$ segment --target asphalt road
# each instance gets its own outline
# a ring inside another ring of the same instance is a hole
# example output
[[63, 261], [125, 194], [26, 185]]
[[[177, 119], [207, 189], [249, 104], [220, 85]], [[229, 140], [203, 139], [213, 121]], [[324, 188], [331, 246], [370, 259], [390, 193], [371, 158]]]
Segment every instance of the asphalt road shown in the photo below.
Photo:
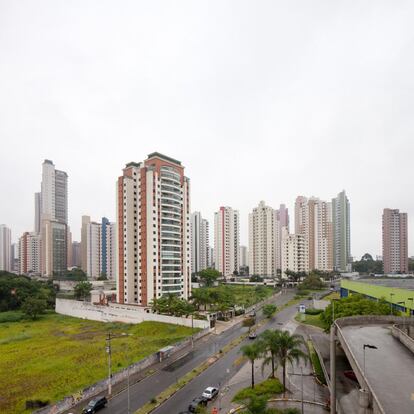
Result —
[[[204, 389], [209, 386], [216, 386], [220, 387], [236, 374], [242, 365], [236, 363], [241, 356], [240, 349], [244, 344], [249, 343], [249, 339], [246, 339], [205, 371], [184, 387], [152, 413], [156, 414], [177, 414], [188, 409], [189, 403], [195, 398], [201, 395]], [[258, 329], [257, 333], [260, 333], [267, 329], [281, 329], [294, 315], [297, 312], [296, 305], [287, 308], [278, 313], [270, 322]], [[275, 303], [279, 305], [285, 303], [294, 296], [290, 292], [280, 297]], [[220, 397], [209, 404], [209, 408], [215, 407], [220, 408]], [[246, 330], [246, 328], [240, 328], [239, 334]]]
[[[230, 328], [219, 335], [212, 334], [196, 342], [194, 350], [180, 359], [172, 363], [148, 377], [130, 387], [130, 413], [132, 413], [186, 374], [216, 353], [223, 347], [247, 330], [239, 323]], [[233, 362], [238, 356], [239, 347], [236, 347], [213, 365], [206, 371], [190, 383], [158, 409], [155, 413], [173, 414], [187, 408], [190, 401], [201, 393], [205, 388], [201, 380], [205, 379], [206, 383], [211, 386], [210, 382], [215, 378], [214, 384], [224, 380], [223, 373], [231, 376]], [[115, 414], [126, 414], [128, 410], [128, 394], [126, 389], [112, 398], [105, 409], [99, 411], [100, 413]], [[275, 299], [275, 303], [280, 306], [294, 297], [293, 291], [289, 291]], [[288, 308], [277, 315], [277, 319], [288, 310]], [[257, 319], [263, 318], [258, 314]], [[278, 327], [276, 321], [274, 327]]]

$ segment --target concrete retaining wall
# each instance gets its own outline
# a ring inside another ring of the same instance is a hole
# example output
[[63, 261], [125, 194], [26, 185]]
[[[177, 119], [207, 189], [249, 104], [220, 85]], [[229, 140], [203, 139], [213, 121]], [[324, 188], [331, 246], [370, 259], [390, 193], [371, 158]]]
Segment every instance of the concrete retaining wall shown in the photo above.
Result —
[[[125, 305], [120, 304], [96, 305], [86, 302], [68, 299], [56, 298], [56, 312], [62, 314], [79, 318], [93, 320], [103, 322], [117, 322], [137, 324], [146, 321], [155, 321], [191, 327], [192, 323], [191, 318], [177, 317], [148, 313], [144, 309], [137, 306]], [[194, 319], [193, 324], [194, 328], [206, 329], [210, 326], [208, 321]]]
[[391, 328], [391, 332], [393, 336], [397, 339], [406, 347], [413, 353], [414, 353], [414, 340], [404, 332], [396, 326], [395, 325]]

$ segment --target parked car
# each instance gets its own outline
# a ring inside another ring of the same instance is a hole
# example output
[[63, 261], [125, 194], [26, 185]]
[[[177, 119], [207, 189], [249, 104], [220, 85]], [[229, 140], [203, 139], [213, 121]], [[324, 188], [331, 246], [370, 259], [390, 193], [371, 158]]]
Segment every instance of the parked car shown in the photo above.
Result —
[[202, 397], [197, 397], [191, 402], [188, 408], [188, 409], [191, 413], [195, 413], [199, 407], [207, 405], [208, 401], [206, 398]]
[[257, 334], [254, 332], [250, 332], [248, 338], [251, 339], [252, 339], [252, 340], [257, 338]]
[[103, 396], [104, 397], [100, 397], [92, 399], [87, 406], [83, 409], [82, 413], [85, 414], [90, 414], [95, 413], [99, 410], [103, 408], [104, 408], [107, 403], [107, 399]]
[[202, 397], [206, 398], [207, 400], [211, 400], [215, 398], [217, 396], [219, 391], [218, 388], [212, 387], [207, 387], [202, 394]]

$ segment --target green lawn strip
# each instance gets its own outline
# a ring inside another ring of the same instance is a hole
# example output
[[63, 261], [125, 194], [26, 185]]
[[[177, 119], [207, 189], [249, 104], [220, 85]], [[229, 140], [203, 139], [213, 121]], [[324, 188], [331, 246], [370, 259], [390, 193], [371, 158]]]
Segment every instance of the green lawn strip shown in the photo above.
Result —
[[[104, 323], [69, 317], [53, 313], [45, 315], [36, 321], [26, 320], [15, 322], [0, 323], [0, 387], [1, 391], [0, 412], [5, 414], [29, 412], [25, 409], [25, 400], [39, 400], [54, 402], [73, 394], [105, 378], [107, 374], [107, 355], [105, 351], [105, 341], [108, 330], [117, 335], [125, 333], [130, 335], [112, 341], [112, 364], [114, 373], [123, 369], [132, 363], [140, 360], [166, 346], [181, 341], [191, 335], [191, 328], [156, 322], [144, 322], [140, 324]], [[5, 316], [10, 320], [10, 315]]]
[[330, 293], [326, 296], [323, 297], [323, 300], [330, 301], [332, 301], [334, 299], [340, 299], [340, 296], [338, 292], [333, 292], [331, 293]]
[[247, 334], [244, 334], [239, 337], [235, 339], [221, 349], [220, 352], [213, 356], [207, 361], [204, 362], [185, 375], [174, 384], [173, 384], [156, 396], [135, 412], [135, 414], [148, 414], [174, 395], [178, 391], [203, 372], [218, 360], [231, 350], [242, 342], [246, 338]]
[[321, 384], [326, 385], [326, 381], [319, 357], [314, 348], [314, 346], [311, 340], [308, 340], [307, 343], [309, 353], [313, 368], [316, 377]]
[[[316, 315], [302, 314], [298, 313], [295, 317], [295, 320], [300, 323], [313, 326], [323, 330], [325, 329], [325, 326], [323, 322], [320, 318], [320, 315]], [[303, 315], [305, 319], [303, 321], [302, 319], [302, 315]]]
[[253, 397], [265, 397], [268, 399], [279, 394], [283, 392], [283, 386], [277, 378], [270, 378], [257, 384], [256, 384], [254, 389], [247, 387], [237, 392], [233, 398], [233, 402], [242, 402]]

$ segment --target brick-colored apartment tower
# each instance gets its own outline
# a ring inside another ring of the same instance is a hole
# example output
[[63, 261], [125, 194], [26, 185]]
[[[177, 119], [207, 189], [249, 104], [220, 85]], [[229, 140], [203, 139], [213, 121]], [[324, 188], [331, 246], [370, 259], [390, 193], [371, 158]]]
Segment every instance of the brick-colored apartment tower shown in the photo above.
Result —
[[190, 296], [191, 282], [190, 227], [190, 210], [189, 179], [184, 176], [184, 168], [179, 161], [154, 151], [145, 161], [138, 163], [132, 162], [127, 164], [117, 182], [117, 265], [118, 271], [117, 286], [118, 302], [148, 306], [154, 298], [170, 293], [186, 299]]
[[383, 257], [384, 273], [408, 273], [408, 253], [407, 220], [407, 213], [400, 213], [398, 209], [394, 209], [384, 208], [382, 219], [383, 239]]

